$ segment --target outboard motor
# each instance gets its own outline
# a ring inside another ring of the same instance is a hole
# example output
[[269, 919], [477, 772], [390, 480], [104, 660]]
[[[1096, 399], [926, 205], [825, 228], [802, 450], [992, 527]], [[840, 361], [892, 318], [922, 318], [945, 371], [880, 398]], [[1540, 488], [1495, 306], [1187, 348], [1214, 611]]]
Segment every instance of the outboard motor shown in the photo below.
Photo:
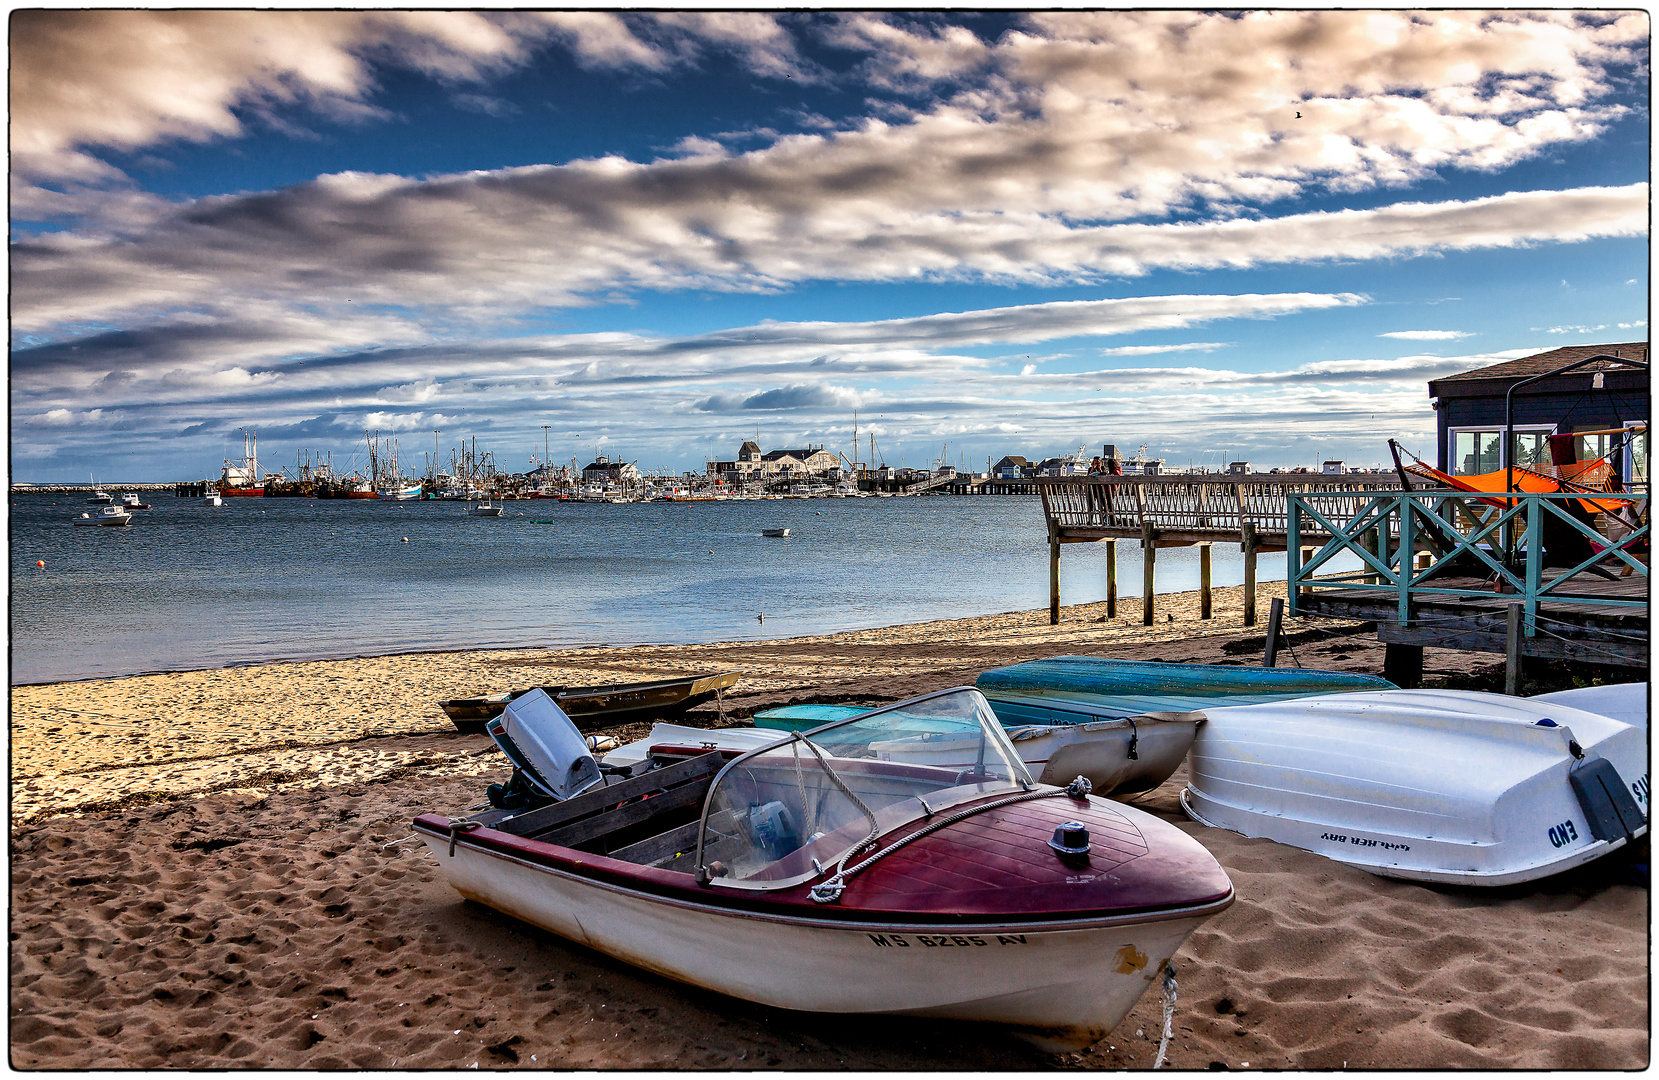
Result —
[[601, 780], [601, 769], [575, 725], [546, 692], [538, 688], [509, 701], [502, 715], [486, 724], [486, 731], [516, 767], [508, 785], [490, 785], [489, 794], [491, 804], [504, 809], [520, 809], [568, 799], [590, 788]]

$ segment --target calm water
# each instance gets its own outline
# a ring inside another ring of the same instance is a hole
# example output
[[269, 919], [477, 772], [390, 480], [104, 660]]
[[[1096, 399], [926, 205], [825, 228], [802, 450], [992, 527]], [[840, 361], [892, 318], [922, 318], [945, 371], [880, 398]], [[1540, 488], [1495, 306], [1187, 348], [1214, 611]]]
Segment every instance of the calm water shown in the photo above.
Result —
[[[462, 503], [237, 499], [218, 508], [156, 492], [130, 528], [73, 528], [85, 496], [22, 495], [11, 498], [11, 680], [23, 683], [256, 662], [483, 646], [675, 643], [780, 637], [1043, 607], [1047, 602], [1047, 551], [1038, 497], [827, 499], [726, 503], [604, 505], [510, 501], [505, 519], [470, 518]], [[1071, 605], [1105, 598], [1105, 545], [1077, 544], [1062, 551], [1062, 601]], [[1159, 552], [1159, 592], [1197, 588], [1197, 549]], [[1118, 544], [1120, 598], [1139, 595], [1140, 552], [1128, 542]], [[1216, 585], [1242, 583], [1242, 558], [1235, 545], [1219, 544], [1213, 558]], [[1258, 565], [1262, 580], [1283, 576], [1283, 556], [1263, 556]], [[789, 527], [788, 539], [762, 538], [761, 528]]]

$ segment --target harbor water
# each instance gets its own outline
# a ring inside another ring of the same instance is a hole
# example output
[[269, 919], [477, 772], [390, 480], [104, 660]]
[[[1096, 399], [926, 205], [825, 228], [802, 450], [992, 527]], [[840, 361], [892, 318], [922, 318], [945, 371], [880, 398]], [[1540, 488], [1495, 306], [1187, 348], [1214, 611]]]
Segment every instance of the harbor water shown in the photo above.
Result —
[[[786, 637], [1046, 607], [1047, 545], [1037, 496], [871, 498], [627, 504], [511, 501], [502, 518], [470, 517], [465, 503], [250, 498], [215, 506], [154, 492], [129, 528], [75, 528], [70, 520], [89, 508], [79, 495], [11, 496], [10, 681], [19, 684], [260, 662], [467, 648], [684, 643]], [[1105, 544], [1072, 544], [1061, 555], [1062, 602], [1076, 604], [1105, 599]], [[1158, 592], [1198, 588], [1198, 550], [1186, 547], [1158, 552]], [[1136, 542], [1118, 543], [1119, 601], [1139, 595], [1142, 568]], [[1213, 583], [1240, 585], [1244, 566], [1236, 543], [1213, 548]], [[1283, 555], [1263, 555], [1257, 565], [1261, 581], [1284, 577]], [[789, 528], [787, 538], [763, 537], [762, 529]]]

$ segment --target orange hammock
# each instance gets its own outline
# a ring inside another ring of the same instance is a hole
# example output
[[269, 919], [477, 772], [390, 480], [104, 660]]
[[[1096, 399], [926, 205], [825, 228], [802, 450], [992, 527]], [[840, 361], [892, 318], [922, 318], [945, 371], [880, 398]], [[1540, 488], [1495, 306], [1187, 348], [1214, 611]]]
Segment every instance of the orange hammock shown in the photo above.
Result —
[[[1502, 470], [1478, 475], [1452, 476], [1420, 462], [1405, 467], [1408, 472], [1458, 490], [1472, 493], [1516, 491], [1532, 493], [1550, 493], [1563, 491], [1563, 480], [1577, 487], [1599, 487], [1609, 473], [1604, 460], [1598, 458], [1591, 461], [1546, 467], [1561, 474], [1559, 478], [1522, 466], [1513, 467], [1512, 473]], [[1630, 504], [1629, 500], [1583, 498], [1576, 500], [1587, 512], [1613, 513]], [[1480, 500], [1495, 506], [1508, 507], [1514, 500], [1501, 497], [1487, 497]]]

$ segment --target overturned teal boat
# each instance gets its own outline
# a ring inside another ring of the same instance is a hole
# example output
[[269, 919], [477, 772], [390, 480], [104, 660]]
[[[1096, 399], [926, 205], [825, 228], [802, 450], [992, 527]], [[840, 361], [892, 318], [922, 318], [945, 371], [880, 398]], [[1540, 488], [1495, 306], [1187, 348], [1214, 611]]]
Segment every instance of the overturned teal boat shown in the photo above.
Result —
[[[976, 681], [1028, 767], [1046, 783], [1065, 783], [1079, 775], [1087, 776], [1099, 794], [1125, 795], [1152, 789], [1167, 780], [1186, 755], [1205, 707], [1255, 704], [1332, 694], [1394, 689], [1394, 684], [1374, 676], [1332, 671], [1147, 662], [1065, 655], [985, 671]], [[807, 704], [779, 707], [754, 714], [756, 728], [802, 732], [867, 711], [852, 706]]]
[[992, 702], [1002, 723], [1074, 723], [1079, 711], [1095, 716], [1124, 716], [1163, 711], [1195, 711], [1208, 706], [1257, 704], [1326, 694], [1398, 689], [1392, 682], [1370, 675], [1299, 668], [1271, 668], [1134, 661], [1084, 656], [1060, 656], [992, 669], [981, 674], [974, 685]]

